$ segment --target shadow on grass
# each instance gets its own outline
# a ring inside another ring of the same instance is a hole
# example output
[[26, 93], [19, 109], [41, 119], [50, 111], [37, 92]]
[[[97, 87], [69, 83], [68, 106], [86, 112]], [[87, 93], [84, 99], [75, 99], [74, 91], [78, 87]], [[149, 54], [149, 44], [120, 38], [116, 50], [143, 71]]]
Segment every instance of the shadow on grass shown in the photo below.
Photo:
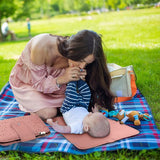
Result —
[[8, 82], [10, 73], [12, 69], [16, 62], [16, 60], [12, 59], [5, 59], [2, 57], [0, 57], [0, 88], [1, 90], [3, 86]]
[[25, 37], [21, 38], [17, 38], [16, 40], [9, 40], [1, 41], [0, 43], [3, 44], [7, 44], [16, 43], [25, 42], [29, 41], [32, 37]]
[[[8, 38], [4, 41], [0, 42], [0, 43], [4, 44], [2, 43], [8, 43], [8, 44], [12, 43], [27, 42], [32, 38], [37, 35], [42, 34], [44, 33], [35, 33], [30, 36], [25, 36], [25, 35], [17, 37], [17, 39], [15, 40], [11, 40]], [[58, 31], [53, 33], [53, 31], [49, 31], [51, 32], [45, 32], [47, 33], [55, 35], [64, 36], [71, 36], [72, 35], [76, 33], [72, 33], [60, 34], [62, 35], [58, 34]]]

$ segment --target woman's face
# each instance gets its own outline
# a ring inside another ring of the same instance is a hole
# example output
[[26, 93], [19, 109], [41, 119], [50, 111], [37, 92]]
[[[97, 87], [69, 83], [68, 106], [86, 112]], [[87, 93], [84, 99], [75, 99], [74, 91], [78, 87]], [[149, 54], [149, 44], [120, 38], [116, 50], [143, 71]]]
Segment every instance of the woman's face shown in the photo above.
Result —
[[91, 54], [89, 55], [85, 58], [80, 61], [74, 61], [70, 59], [68, 60], [69, 66], [75, 67], [79, 67], [80, 69], [84, 69], [88, 64], [92, 63], [95, 59], [93, 55], [94, 54]]

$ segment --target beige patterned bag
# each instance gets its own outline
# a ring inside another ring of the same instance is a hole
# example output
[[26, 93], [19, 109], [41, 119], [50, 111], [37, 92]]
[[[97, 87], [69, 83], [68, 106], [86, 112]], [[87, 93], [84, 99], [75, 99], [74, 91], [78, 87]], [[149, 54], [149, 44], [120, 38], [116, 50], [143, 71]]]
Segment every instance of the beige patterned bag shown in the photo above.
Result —
[[136, 80], [136, 76], [132, 65], [126, 67], [122, 67], [114, 63], [108, 63], [107, 65], [110, 73], [111, 75], [112, 81], [110, 89], [114, 95], [115, 96], [119, 98], [118, 102], [123, 101], [129, 100], [130, 99], [135, 95], [137, 90], [135, 82]]

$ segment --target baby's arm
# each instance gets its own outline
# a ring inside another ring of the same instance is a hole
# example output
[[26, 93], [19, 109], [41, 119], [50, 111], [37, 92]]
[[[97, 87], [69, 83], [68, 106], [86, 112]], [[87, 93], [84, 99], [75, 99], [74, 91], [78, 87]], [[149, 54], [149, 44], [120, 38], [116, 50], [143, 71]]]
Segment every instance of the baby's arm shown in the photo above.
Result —
[[47, 119], [47, 123], [52, 126], [52, 128], [56, 131], [60, 133], [71, 133], [71, 129], [70, 126], [63, 126], [56, 123], [58, 122], [53, 122], [52, 119]]

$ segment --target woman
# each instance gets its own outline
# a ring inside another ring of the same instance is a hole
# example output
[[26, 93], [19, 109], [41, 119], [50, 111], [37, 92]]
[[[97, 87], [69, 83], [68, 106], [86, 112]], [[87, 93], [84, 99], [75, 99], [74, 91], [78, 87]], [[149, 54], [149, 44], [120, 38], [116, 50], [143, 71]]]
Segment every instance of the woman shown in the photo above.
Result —
[[70, 37], [55, 36], [50, 34], [41, 34], [32, 38], [28, 43], [22, 53], [19, 59], [13, 69], [10, 75], [10, 83], [14, 94], [16, 99], [19, 103], [20, 109], [26, 112], [34, 112], [38, 114], [42, 119], [46, 119], [54, 117], [57, 115], [57, 108], [60, 108], [62, 104], [65, 97], [66, 84], [71, 81], [77, 81], [80, 79], [86, 80], [91, 90], [91, 100], [89, 108], [90, 110], [96, 104], [97, 104], [110, 110], [114, 109], [113, 108], [114, 97], [110, 91], [110, 86], [111, 80], [109, 72], [106, 66], [106, 60], [103, 51], [101, 38], [96, 32], [88, 30], [83, 30]]

